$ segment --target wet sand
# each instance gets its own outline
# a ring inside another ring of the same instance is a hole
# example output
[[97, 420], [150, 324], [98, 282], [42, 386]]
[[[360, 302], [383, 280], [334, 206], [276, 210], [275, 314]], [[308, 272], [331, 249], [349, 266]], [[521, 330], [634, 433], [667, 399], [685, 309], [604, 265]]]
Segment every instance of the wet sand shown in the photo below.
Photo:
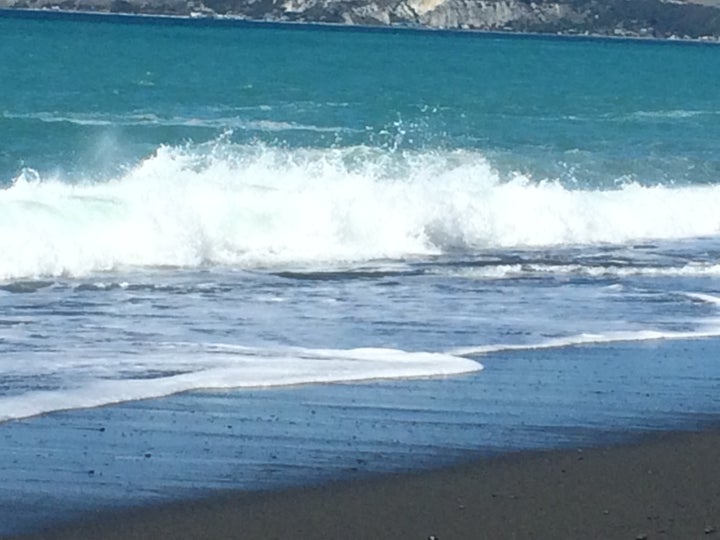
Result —
[[667, 433], [652, 435], [630, 445], [593, 448], [516, 453], [426, 472], [382, 475], [373, 478], [264, 493], [230, 492], [210, 498], [148, 507], [134, 510], [93, 514], [82, 521], [26, 538], [63, 539], [290, 539], [335, 538], [358, 539], [382, 538], [495, 539], [555, 539], [574, 538], [615, 539], [666, 538], [671, 539], [720, 538], [720, 429], [691, 433]]
[[639, 538], [720, 538], [720, 519], [720, 367], [716, 340], [694, 340], [640, 345], [621, 344], [573, 349], [528, 351], [516, 356], [482, 357], [486, 370], [465, 377], [292, 387], [235, 392], [196, 392], [99, 408], [67, 411], [0, 425], [0, 535], [36, 534], [35, 538], [429, 538]]

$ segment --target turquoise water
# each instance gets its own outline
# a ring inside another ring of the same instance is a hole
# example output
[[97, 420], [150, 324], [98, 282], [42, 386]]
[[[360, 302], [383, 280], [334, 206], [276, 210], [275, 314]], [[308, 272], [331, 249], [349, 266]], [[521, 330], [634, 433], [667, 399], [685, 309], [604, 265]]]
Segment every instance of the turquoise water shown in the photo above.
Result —
[[289, 147], [344, 147], [361, 144], [384, 148], [419, 149], [474, 149], [489, 157], [503, 172], [523, 171], [536, 180], [557, 179], [593, 188], [631, 179], [643, 183], [713, 183], [720, 172], [716, 149], [720, 131], [717, 87], [720, 77], [720, 61], [715, 46], [646, 44], [622, 41], [577, 41], [412, 33], [353, 33], [308, 29], [183, 27], [5, 19], [1, 20], [3, 69], [2, 131], [4, 141], [0, 162], [0, 179], [7, 184], [25, 167], [71, 175], [96, 177], [138, 162], [162, 144], [201, 143], [232, 129], [233, 143], [265, 142]]
[[[683, 427], [716, 414], [720, 320], [720, 59], [717, 46], [613, 40], [578, 40], [424, 32], [343, 31], [319, 27], [192, 24], [150, 19], [0, 16], [0, 435], [0, 471], [9, 480], [0, 493], [7, 531], [20, 531], [91, 509], [172, 496], [179, 488], [264, 487], [329, 478], [349, 468], [382, 471], [451, 461], [468, 452], [563, 445], [610, 431]], [[204, 429], [217, 436], [217, 460], [188, 455], [195, 476], [179, 471], [172, 453], [199, 443]], [[148, 472], [139, 443], [166, 450], [166, 460]], [[83, 425], [93, 425], [93, 464], [69, 442], [86, 438]], [[138, 438], [123, 440], [113, 428], [123, 421]], [[216, 414], [238, 430], [219, 437]], [[251, 450], [240, 458], [235, 447], [241, 432]], [[256, 390], [301, 384], [301, 389]]]

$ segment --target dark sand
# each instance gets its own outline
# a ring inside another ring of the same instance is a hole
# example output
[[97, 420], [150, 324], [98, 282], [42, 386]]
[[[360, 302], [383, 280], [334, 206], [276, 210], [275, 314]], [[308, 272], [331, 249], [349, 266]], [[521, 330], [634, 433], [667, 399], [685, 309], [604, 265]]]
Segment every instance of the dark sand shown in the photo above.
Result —
[[268, 493], [233, 493], [207, 499], [91, 516], [84, 521], [29, 538], [88, 539], [294, 539], [330, 538], [345, 539], [426, 539], [434, 534], [439, 540], [464, 539], [563, 539], [567, 538], [606, 539], [665, 538], [669, 539], [720, 538], [720, 429], [696, 433], [674, 433], [651, 436], [634, 445], [614, 447], [519, 453], [429, 472], [390, 475], [364, 480]]

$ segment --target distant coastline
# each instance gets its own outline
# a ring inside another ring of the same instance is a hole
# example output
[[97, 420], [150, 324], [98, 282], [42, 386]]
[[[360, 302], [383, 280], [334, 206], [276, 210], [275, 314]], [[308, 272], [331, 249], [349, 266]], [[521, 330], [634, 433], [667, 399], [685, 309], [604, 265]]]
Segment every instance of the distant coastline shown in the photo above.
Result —
[[720, 36], [704, 36], [697, 38], [686, 36], [659, 37], [648, 35], [613, 35], [601, 33], [579, 33], [570, 31], [546, 32], [518, 31], [502, 29], [439, 28], [420, 25], [404, 24], [379, 25], [373, 24], [353, 24], [321, 21], [258, 19], [235, 15], [197, 15], [193, 14], [118, 12], [70, 9], [0, 7], [0, 18], [31, 19], [67, 19], [92, 22], [121, 22], [127, 24], [160, 24], [179, 25], [260, 28], [296, 29], [321, 28], [338, 31], [375, 32], [466, 35], [470, 37], [484, 37], [493, 38], [510, 37], [524, 39], [562, 39], [584, 41], [618, 41], [661, 44], [716, 45], [720, 44]]
[[403, 0], [393, 3], [388, 0], [361, 0], [351, 3], [338, 0], [295, 0], [283, 2], [279, 0], [166, 0], [150, 3], [143, 0], [0, 0], [0, 16], [33, 16], [126, 17], [131, 16], [150, 17], [156, 20], [190, 21], [201, 24], [248, 25], [320, 25], [332, 28], [390, 31], [425, 31], [483, 33], [494, 35], [519, 35], [683, 41], [720, 43], [720, 0], [697, 0], [698, 3], [685, 1], [639, 0], [628, 2], [621, 0], [548, 0], [533, 2], [526, 0], [482, 0], [475, 2], [464, 0]]

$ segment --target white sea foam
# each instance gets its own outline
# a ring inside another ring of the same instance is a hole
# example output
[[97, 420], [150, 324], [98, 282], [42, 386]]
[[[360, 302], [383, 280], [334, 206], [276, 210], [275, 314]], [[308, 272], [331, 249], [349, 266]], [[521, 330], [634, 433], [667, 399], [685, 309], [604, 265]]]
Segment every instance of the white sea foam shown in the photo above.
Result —
[[[419, 378], [461, 374], [482, 370], [482, 365], [475, 361], [445, 354], [424, 352], [407, 352], [391, 349], [368, 348], [347, 350], [289, 348], [274, 350], [263, 350], [244, 347], [216, 346], [209, 350], [183, 354], [179, 349], [168, 354], [150, 354], [114, 361], [93, 360], [63, 357], [54, 362], [47, 360], [42, 364], [44, 368], [73, 374], [73, 380], [55, 390], [32, 391], [17, 395], [0, 397], [0, 422], [33, 416], [54, 411], [93, 407], [135, 400], [160, 397], [191, 390], [272, 387], [314, 383], [325, 383], [393, 378]], [[118, 365], [137, 371], [135, 377], [117, 378]], [[142, 366], [155, 370], [165, 370], [169, 375], [143, 376]], [[24, 363], [22, 367], [23, 375], [41, 376], [33, 372], [38, 366], [29, 366]]]
[[677, 340], [698, 339], [720, 337], [720, 327], [708, 327], [703, 329], [684, 331], [666, 331], [652, 330], [622, 331], [603, 333], [587, 333], [550, 339], [541, 342], [525, 344], [502, 344], [471, 346], [453, 349], [446, 353], [457, 356], [480, 356], [494, 353], [515, 351], [551, 349], [585, 345], [666, 340], [670, 341]]
[[38, 178], [27, 170], [0, 194], [0, 279], [40, 276], [79, 275], [131, 266], [196, 266], [208, 263], [246, 267], [293, 263], [334, 263], [435, 254], [458, 249], [506, 248], [630, 242], [645, 239], [672, 239], [720, 234], [720, 186], [677, 187], [629, 185], [610, 191], [571, 190], [555, 182], [536, 182], [520, 175], [504, 179], [477, 153], [462, 151], [401, 153], [363, 147], [339, 149], [284, 149], [260, 145], [240, 146], [218, 143], [180, 148], [163, 147], [123, 176], [103, 182], [69, 183], [59, 178]]
[[712, 295], [705, 293], [686, 293], [686, 296], [699, 301], [715, 305], [720, 306], [720, 297]]
[[720, 114], [720, 111], [712, 110], [687, 110], [677, 109], [675, 110], [638, 111], [630, 115], [633, 117], [643, 119], [668, 119], [672, 120], [679, 119], [692, 118], [700, 116], [715, 116]]
[[445, 268], [434, 269], [435, 273], [471, 279], [508, 279], [526, 276], [559, 275], [580, 275], [594, 277], [616, 277], [620, 278], [633, 276], [684, 277], [720, 276], [720, 264], [692, 262], [684, 265], [672, 266], [619, 266], [572, 264], [560, 264], [556, 265], [535, 263], [509, 264], [501, 264], [476, 268], [449, 269]]
[[[4, 112], [1, 116], [5, 118], [30, 120], [53, 124], [58, 123], [64, 123], [82, 126], [94, 126], [98, 127], [111, 126], [151, 126], [209, 128], [214, 129], [228, 129], [246, 131], [271, 132], [304, 131], [324, 133], [351, 132], [357, 131], [349, 128], [334, 126], [322, 126], [265, 119], [248, 119], [233, 115], [227, 116], [233, 111], [219, 111], [220, 115], [176, 116], [159, 116], [153, 113], [145, 112], [139, 112], [132, 114], [86, 113], [57, 113], [53, 112], [13, 113]], [[248, 110], [266, 111], [261, 106]]]

